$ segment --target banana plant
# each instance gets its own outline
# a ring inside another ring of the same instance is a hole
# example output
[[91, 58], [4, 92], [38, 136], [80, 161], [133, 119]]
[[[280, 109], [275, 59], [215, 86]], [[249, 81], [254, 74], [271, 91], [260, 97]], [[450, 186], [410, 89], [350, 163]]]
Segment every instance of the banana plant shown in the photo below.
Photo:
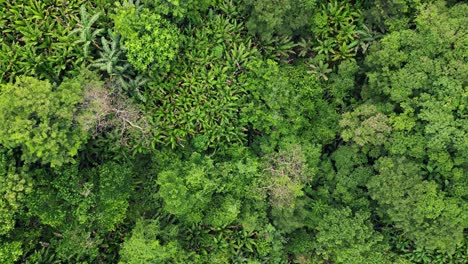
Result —
[[81, 52], [74, 50], [72, 44], [76, 37], [69, 34], [76, 26], [77, 16], [79, 15], [80, 5], [86, 2], [85, 0], [76, 0], [67, 2], [66, 4], [61, 1], [28, 0], [14, 1], [4, 1], [0, 0], [0, 10], [5, 10], [8, 12], [0, 12], [0, 30], [1, 34], [0, 49], [1, 58], [6, 57], [4, 64], [0, 66], [0, 75], [3, 81], [11, 80], [15, 76], [24, 74], [31, 75], [44, 79], [48, 79], [54, 82], [59, 80], [65, 74], [69, 74], [70, 72], [65, 73], [65, 69], [69, 70], [75, 68], [76, 57], [79, 57]]
[[78, 28], [77, 28], [70, 32], [70, 35], [78, 35], [79, 39], [74, 44], [81, 44], [83, 51], [83, 58], [81, 59], [86, 59], [90, 54], [90, 47], [92, 43], [97, 47], [96, 40], [97, 36], [101, 34], [105, 29], [96, 29], [93, 27], [94, 23], [98, 20], [100, 16], [100, 12], [98, 12], [92, 16], [87, 12], [86, 8], [83, 4], [80, 8], [80, 20], [78, 20]]
[[123, 74], [128, 68], [129, 64], [124, 64], [124, 60], [121, 59], [122, 53], [119, 45], [120, 35], [116, 34], [109, 30], [107, 35], [112, 39], [109, 42], [105, 37], [101, 37], [101, 41], [102, 51], [99, 51], [99, 55], [100, 57], [91, 64], [91, 67], [104, 71], [110, 76], [119, 76]]
[[360, 39], [361, 33], [359, 30], [363, 27], [362, 17], [362, 13], [358, 8], [347, 1], [337, 1], [335, 0], [321, 5], [321, 9], [315, 17], [315, 22], [316, 26], [313, 30], [314, 35], [317, 39], [313, 49], [318, 55], [323, 54], [327, 56], [330, 63], [336, 61], [345, 60], [354, 57], [362, 43]]
[[309, 39], [307, 39], [301, 38], [299, 42], [297, 43], [298, 51], [298, 56], [301, 57], [305, 57], [311, 53], [312, 49], [312, 41]]
[[329, 64], [328, 63], [324, 63], [321, 59], [318, 63], [309, 65], [309, 66], [311, 70], [307, 72], [316, 75], [318, 79], [324, 79], [325, 81], [329, 79], [328, 78], [327, 75], [333, 71], [329, 68]]
[[260, 49], [266, 58], [272, 59], [278, 61], [287, 61], [290, 55], [294, 54], [294, 48], [299, 45], [294, 43], [291, 37], [285, 36], [281, 37], [277, 36], [261, 39], [260, 45]]
[[327, 39], [323, 40], [318, 40], [318, 46], [312, 49], [318, 53], [316, 54], [323, 54], [328, 56], [329, 55], [335, 53], [335, 51], [334, 49], [336, 44], [334, 39]]
[[59, 259], [58, 261], [55, 254], [47, 247], [44, 247], [39, 250], [37, 250], [27, 259], [25, 263], [28, 264], [51, 264], [60, 263]]
[[150, 79], [149, 78], [144, 76], [138, 75], [134, 78], [123, 75], [119, 76], [119, 81], [123, 89], [129, 96], [134, 98], [144, 103], [147, 101], [146, 97], [141, 91], [142, 87], [143, 87], [148, 83]]

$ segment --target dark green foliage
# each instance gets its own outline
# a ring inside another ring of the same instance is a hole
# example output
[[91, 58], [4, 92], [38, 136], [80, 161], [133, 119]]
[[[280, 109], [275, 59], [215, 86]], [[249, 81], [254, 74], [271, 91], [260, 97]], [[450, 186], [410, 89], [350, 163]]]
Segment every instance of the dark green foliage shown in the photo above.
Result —
[[264, 58], [273, 60], [281, 62], [288, 62], [293, 61], [289, 57], [296, 53], [293, 49], [298, 45], [293, 42], [291, 37], [285, 36], [280, 37], [278, 36], [271, 36], [273, 37], [263, 38], [258, 41], [260, 42], [259, 49], [261, 51]]
[[456, 245], [463, 241], [463, 229], [466, 228], [467, 216], [463, 209], [457, 200], [449, 197], [445, 197], [445, 194], [437, 190], [437, 184], [432, 181], [426, 181], [421, 179], [422, 169], [416, 165], [403, 159], [399, 159], [381, 158], [377, 164], [376, 167], [379, 172], [377, 176], [372, 178], [367, 185], [372, 198], [379, 202], [381, 210], [389, 216], [390, 220], [397, 228], [401, 228], [406, 234], [411, 239], [415, 242], [417, 246], [432, 249], [438, 249], [444, 252], [454, 252]]
[[[346, 109], [346, 106], [350, 104], [354, 100], [353, 96], [356, 92], [356, 76], [359, 69], [357, 62], [353, 60], [342, 61], [338, 67], [337, 72], [330, 75], [330, 81], [325, 83], [326, 90], [326, 94], [333, 97], [332, 101], [341, 109]], [[318, 78], [322, 77], [326, 77], [327, 72], [315, 72], [315, 75], [318, 75]]]
[[307, 27], [312, 19], [312, 15], [319, 1], [311, 0], [245, 0], [243, 4], [244, 12], [248, 14], [249, 18], [246, 24], [250, 32], [257, 34], [262, 38], [269, 38], [273, 35], [278, 35], [295, 36], [308, 31]]
[[83, 31], [84, 43], [85, 47], [90, 45], [92, 40], [85, 34], [92, 34], [88, 25], [80, 25], [79, 21], [80, 5], [83, 9], [87, 1], [79, 0], [64, 1], [60, 0], [49, 0], [45, 1], [37, 0], [19, 0], [17, 1], [0, 1], [0, 30], [1, 34], [0, 43], [0, 78], [2, 82], [13, 81], [18, 76], [23, 74], [53, 81], [59, 81], [70, 70], [79, 66], [85, 57], [79, 49], [75, 49], [74, 44], [79, 39], [72, 32], [86, 26], [88, 31]]
[[412, 25], [414, 19], [419, 10], [423, 7], [423, 4], [432, 3], [437, 2], [434, 0], [377, 0], [375, 1], [361, 1], [364, 8], [366, 8], [365, 16], [367, 24], [381, 31], [393, 31], [405, 29]]
[[250, 72], [254, 72], [259, 68], [264, 66], [258, 52], [253, 46], [249, 38], [243, 38], [243, 25], [239, 22], [221, 15], [214, 15], [207, 18], [202, 28], [189, 28], [184, 32], [185, 36], [183, 44], [184, 48], [177, 60], [177, 66], [173, 74], [162, 82], [154, 82], [149, 84], [151, 91], [147, 94], [148, 103], [155, 127], [155, 142], [173, 146], [180, 145], [186, 145], [187, 140], [196, 137], [203, 138], [204, 144], [208, 147], [217, 147], [234, 142], [244, 142], [246, 138], [245, 133], [249, 120], [254, 117], [246, 115], [251, 105], [251, 94], [255, 92], [255, 88], [248, 78]]
[[224, 1], [220, 0], [144, 0], [140, 1], [157, 12], [169, 18], [176, 23], [181, 23], [188, 19], [191, 24], [197, 24], [201, 23], [202, 15], [210, 6], [214, 5], [218, 5]]
[[132, 190], [129, 185], [131, 178], [131, 169], [125, 164], [120, 165], [113, 162], [109, 162], [95, 168], [86, 170], [78, 170], [78, 165], [70, 165], [65, 167], [60, 171], [41, 170], [36, 172], [36, 179], [35, 188], [28, 199], [29, 214], [38, 217], [42, 224], [50, 226], [54, 230], [54, 236], [49, 242], [59, 258], [63, 260], [79, 259], [84, 257], [92, 259], [97, 257], [99, 247], [105, 234], [116, 229], [117, 225], [123, 222], [128, 205], [128, 200]]
[[[308, 0], [292, 1], [288, 0], [264, 1], [256, 1], [246, 0], [243, 6], [243, 12], [247, 15], [248, 19], [246, 24], [251, 34], [258, 36], [260, 46], [266, 53], [268, 57], [276, 56], [278, 51], [282, 51], [282, 56], [296, 54], [302, 57], [321, 57], [316, 61], [320, 61], [323, 65], [328, 62], [347, 60], [356, 56], [358, 52], [365, 53], [370, 43], [375, 40], [375, 35], [369, 28], [364, 25], [361, 5], [352, 1], [334, 1]], [[290, 40], [294, 37], [294, 42], [286, 43], [285, 39]]]
[[[344, 146], [341, 146], [332, 154], [331, 159], [322, 164], [322, 173], [320, 173], [326, 180], [329, 184], [330, 199], [333, 199], [335, 203], [346, 205], [355, 210], [362, 210], [369, 207], [370, 203], [368, 199], [368, 195], [365, 190], [365, 187], [369, 179], [375, 174], [371, 167], [365, 166], [369, 163], [369, 159], [364, 154], [359, 152], [359, 147], [355, 145], [348, 146]], [[337, 171], [330, 171], [328, 166], [330, 162]]]
[[365, 41], [362, 36], [369, 33], [363, 31], [361, 11], [350, 4], [351, 1], [335, 1], [327, 1], [321, 5], [320, 11], [316, 13], [313, 18], [312, 29], [312, 36], [317, 43], [313, 49], [318, 55], [323, 54], [334, 61], [345, 60], [354, 57], [359, 47], [360, 42]]
[[264, 84], [259, 83], [257, 88], [263, 101], [259, 107], [262, 111], [257, 110], [251, 115], [257, 115], [258, 117], [254, 124], [254, 128], [259, 130], [270, 136], [272, 142], [268, 143], [269, 147], [273, 147], [283, 138], [289, 136], [294, 136], [315, 142], [325, 144], [329, 143], [335, 136], [337, 129], [337, 119], [339, 116], [334, 107], [330, 107], [330, 103], [325, 99], [326, 93], [315, 76], [308, 73], [305, 65], [301, 66], [286, 66], [278, 68], [272, 64], [272, 70], [262, 74], [268, 74], [269, 82]]

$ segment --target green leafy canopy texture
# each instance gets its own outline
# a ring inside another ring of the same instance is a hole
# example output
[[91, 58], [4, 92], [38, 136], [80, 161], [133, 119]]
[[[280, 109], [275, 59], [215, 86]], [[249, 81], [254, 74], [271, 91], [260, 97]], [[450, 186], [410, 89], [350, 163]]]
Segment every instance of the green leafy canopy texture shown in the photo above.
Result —
[[[157, 182], [160, 188], [160, 196], [164, 202], [164, 207], [167, 212], [176, 215], [183, 221], [189, 224], [197, 224], [201, 223], [217, 227], [223, 227], [236, 222], [241, 221], [241, 215], [243, 210], [248, 210], [262, 205], [263, 192], [255, 193], [260, 187], [256, 173], [258, 165], [254, 160], [246, 158], [244, 162], [240, 161], [233, 163], [229, 162], [221, 163], [216, 163], [208, 157], [205, 157], [197, 153], [193, 153], [188, 161], [184, 162], [176, 162], [172, 164], [159, 174]], [[242, 201], [254, 203], [249, 206], [243, 205]]]
[[7, 151], [2, 147], [0, 147], [0, 263], [11, 263], [18, 259], [22, 253], [21, 246], [21, 241], [14, 240], [10, 241], [2, 239], [8, 237], [9, 233], [14, 230], [17, 216], [24, 208], [23, 203], [24, 205], [25, 196], [31, 192], [32, 188], [32, 183], [28, 176], [23, 173], [18, 172], [14, 165], [14, 161], [12, 158], [11, 152]]
[[[23, 74], [56, 82], [65, 76], [70, 76], [74, 69], [78, 68], [84, 58], [79, 49], [73, 47], [78, 38], [76, 34], [70, 34], [79, 26], [78, 19], [80, 11], [80, 6], [85, 5], [90, 1], [80, 0], [25, 0], [5, 1], [1, 0], [0, 5], [0, 72], [1, 83], [14, 81], [16, 77]], [[100, 0], [95, 2], [104, 2]]]
[[381, 235], [373, 231], [371, 225], [368, 220], [369, 214], [367, 213], [358, 212], [353, 216], [349, 208], [343, 209], [332, 209], [324, 215], [322, 220], [317, 227], [318, 233], [316, 239], [317, 254], [322, 256], [325, 259], [331, 259], [338, 263], [391, 263], [379, 252], [381, 249], [379, 243], [382, 239]]
[[399, 159], [393, 160], [389, 158], [381, 158], [376, 167], [380, 174], [374, 177], [368, 184], [369, 191], [372, 198], [379, 202], [382, 211], [389, 215], [390, 221], [407, 233], [408, 237], [414, 240], [417, 245], [432, 249], [439, 249], [445, 251], [453, 252], [457, 244], [463, 240], [463, 229], [466, 228], [467, 214], [463, 210], [458, 200], [446, 196], [437, 190], [437, 184], [432, 181], [425, 181], [421, 179], [421, 169], [416, 165], [403, 159]]
[[29, 77], [19, 77], [14, 84], [8, 84], [0, 86], [0, 143], [8, 148], [21, 148], [23, 161], [48, 163], [52, 166], [57, 166], [70, 161], [77, 153], [86, 136], [73, 119], [78, 105], [82, 99], [82, 88], [80, 82], [68, 80], [55, 88], [47, 81], [42, 81]]
[[314, 0], [245, 0], [244, 12], [250, 15], [246, 25], [250, 32], [256, 34], [265, 39], [271, 38], [275, 34], [293, 36], [304, 32], [311, 19], [318, 1]]
[[[466, 87], [468, 72], [467, 37], [464, 28], [468, 21], [465, 15], [468, 10], [466, 5], [459, 5], [449, 9], [441, 4], [429, 6], [416, 20], [417, 30], [404, 30], [389, 34], [377, 45], [373, 47], [373, 51], [366, 59], [369, 83], [362, 91], [362, 96], [370, 99], [381, 108], [382, 113], [374, 114], [374, 121], [381, 120], [373, 125], [373, 130], [388, 133], [390, 124], [393, 131], [389, 139], [390, 143], [387, 147], [389, 154], [409, 156], [419, 163], [424, 163], [430, 178], [441, 184], [446, 180], [451, 184], [446, 185], [453, 195], [464, 196], [455, 193], [467, 164], [468, 143], [467, 138], [468, 125], [466, 113], [468, 94]], [[374, 141], [380, 136], [374, 132]]]
[[113, 18], [115, 24], [114, 28], [115, 32], [121, 35], [125, 52], [130, 63], [136, 69], [143, 72], [148, 71], [153, 72], [155, 76], [166, 74], [171, 68], [171, 62], [175, 57], [177, 53], [179, 45], [179, 31], [177, 27], [168, 20], [163, 17], [161, 13], [152, 12], [149, 8], [136, 8], [133, 4], [125, 2], [117, 11]]
[[90, 169], [79, 170], [79, 164], [64, 165], [60, 170], [43, 169], [34, 171], [36, 180], [34, 189], [26, 202], [31, 214], [39, 218], [43, 224], [53, 228], [59, 234], [54, 240], [56, 247], [55, 251], [62, 258], [89, 256], [95, 258], [98, 254], [98, 247], [105, 235], [117, 229], [117, 226], [123, 222], [128, 206], [128, 199], [132, 192], [132, 188], [129, 184], [132, 174], [131, 167], [127, 164], [118, 164], [114, 162], [108, 162]]
[[256, 117], [249, 114], [256, 91], [256, 85], [262, 85], [266, 81], [262, 76], [266, 70], [275, 67], [262, 61], [259, 53], [249, 38], [244, 38], [242, 33], [246, 30], [241, 22], [223, 15], [216, 14], [206, 20], [204, 27], [190, 27], [186, 29], [183, 43], [185, 47], [177, 58], [173, 73], [163, 82], [150, 82], [148, 96], [149, 105], [155, 127], [155, 138], [156, 142], [174, 146], [181, 145], [185, 146], [187, 141], [194, 139], [199, 141], [202, 148], [213, 147], [223, 147], [235, 143], [245, 142], [248, 123]]
[[468, 30], [468, 5], [462, 0], [55, 0], [0, 0], [0, 264], [42, 264], [75, 263], [80, 264], [229, 263], [264, 264], [468, 264]]
[[[458, 5], [449, 9], [443, 3], [427, 6], [416, 19], [416, 30], [401, 30], [386, 35], [371, 51], [365, 60], [369, 82], [360, 94], [373, 106], [365, 104], [355, 109], [353, 113], [344, 115], [341, 124], [344, 128], [342, 135], [345, 140], [352, 139], [358, 144], [375, 152], [370, 146], [385, 145], [385, 150], [379, 154], [385, 153], [388, 157], [381, 157], [375, 167], [380, 173], [368, 183], [371, 197], [380, 203], [380, 210], [389, 216], [389, 222], [402, 229], [409, 238], [419, 247], [453, 253], [457, 245], [463, 242], [463, 230], [467, 228], [466, 213], [466, 198], [468, 194], [466, 187], [466, 169], [468, 165], [468, 122], [466, 112], [468, 93], [466, 88], [468, 72], [467, 36], [465, 27], [468, 22], [466, 15], [468, 10], [466, 5]], [[356, 118], [363, 119], [359, 127], [355, 127]]]

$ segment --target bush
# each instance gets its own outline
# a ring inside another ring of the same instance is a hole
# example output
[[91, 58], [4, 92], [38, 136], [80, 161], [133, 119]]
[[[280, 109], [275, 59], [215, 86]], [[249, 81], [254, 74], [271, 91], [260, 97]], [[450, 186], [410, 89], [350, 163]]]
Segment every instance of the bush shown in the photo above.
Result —
[[155, 76], [164, 76], [171, 68], [171, 62], [176, 58], [179, 47], [179, 31], [177, 27], [159, 13], [147, 8], [138, 8], [134, 5], [126, 2], [123, 5], [118, 7], [115, 14], [112, 17], [114, 21], [114, 29], [117, 34], [121, 35], [122, 44], [128, 60], [131, 65], [137, 70], [143, 72], [149, 71]]
[[77, 153], [81, 145], [86, 140], [86, 134], [75, 122], [75, 114], [78, 105], [82, 99], [82, 88], [80, 83], [69, 79], [55, 88], [47, 81], [40, 81], [31, 77], [19, 77], [14, 84], [8, 84], [0, 86], [0, 123], [0, 143], [10, 149], [21, 148], [23, 160], [29, 163], [38, 161], [44, 164], [48, 163], [52, 166], [59, 166], [66, 162], [70, 162]]

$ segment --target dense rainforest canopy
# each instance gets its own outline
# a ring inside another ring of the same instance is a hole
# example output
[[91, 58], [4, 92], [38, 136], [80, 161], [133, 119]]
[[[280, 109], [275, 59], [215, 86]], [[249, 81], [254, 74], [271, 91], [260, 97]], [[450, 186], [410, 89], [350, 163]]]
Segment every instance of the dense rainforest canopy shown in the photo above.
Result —
[[403, 264], [408, 263], [463, 264], [468, 262], [468, 8], [466, 1], [413, 0], [0, 0], [0, 264], [109, 263], [286, 263]]

